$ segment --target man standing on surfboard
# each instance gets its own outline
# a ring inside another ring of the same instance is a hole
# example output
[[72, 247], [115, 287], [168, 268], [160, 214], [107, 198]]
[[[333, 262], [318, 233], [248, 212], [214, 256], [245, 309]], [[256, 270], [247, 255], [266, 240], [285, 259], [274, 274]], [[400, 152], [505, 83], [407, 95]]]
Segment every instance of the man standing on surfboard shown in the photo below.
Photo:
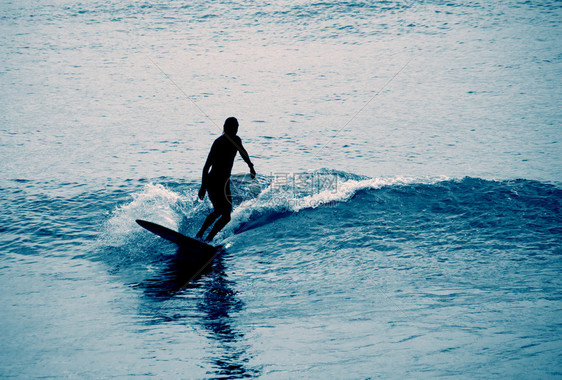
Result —
[[241, 139], [237, 135], [239, 125], [237, 119], [233, 117], [228, 117], [224, 124], [224, 133], [214, 141], [203, 169], [202, 184], [198, 195], [201, 200], [203, 200], [207, 192], [214, 208], [213, 212], [206, 218], [200, 230], [195, 237], [202, 238], [206, 229], [218, 219], [213, 228], [205, 240], [210, 242], [220, 230], [231, 220], [232, 204], [232, 200], [230, 188], [230, 178], [235, 156], [239, 151], [241, 156], [248, 165], [250, 169], [251, 179], [255, 178], [256, 172], [247, 152], [243, 147]]

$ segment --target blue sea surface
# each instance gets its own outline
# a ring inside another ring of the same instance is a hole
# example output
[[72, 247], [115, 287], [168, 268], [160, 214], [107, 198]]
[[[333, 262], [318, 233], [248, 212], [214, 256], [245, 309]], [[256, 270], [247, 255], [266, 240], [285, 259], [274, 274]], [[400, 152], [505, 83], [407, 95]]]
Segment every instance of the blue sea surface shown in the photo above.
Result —
[[[562, 94], [562, 4], [558, 1], [289, 1], [202, 1], [0, 0], [0, 287], [0, 378], [352, 378], [562, 378]], [[237, 157], [231, 184], [234, 208], [231, 221], [214, 241], [223, 247], [213, 264], [198, 280], [185, 284], [185, 263], [175, 245], [137, 226], [135, 219], [150, 220], [193, 237], [212, 208], [209, 200], [197, 200], [201, 171], [210, 147], [229, 115], [240, 119], [239, 134], [256, 167], [257, 179], [251, 179], [244, 161]]]

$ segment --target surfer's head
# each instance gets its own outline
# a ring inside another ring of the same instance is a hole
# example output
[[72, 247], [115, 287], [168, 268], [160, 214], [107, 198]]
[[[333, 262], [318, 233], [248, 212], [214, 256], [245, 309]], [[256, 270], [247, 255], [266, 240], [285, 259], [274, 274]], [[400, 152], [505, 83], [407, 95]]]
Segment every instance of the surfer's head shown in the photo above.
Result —
[[230, 136], [235, 136], [237, 133], [238, 127], [239, 125], [237, 119], [234, 117], [230, 117], [228, 118], [227, 118], [224, 124], [224, 133]]

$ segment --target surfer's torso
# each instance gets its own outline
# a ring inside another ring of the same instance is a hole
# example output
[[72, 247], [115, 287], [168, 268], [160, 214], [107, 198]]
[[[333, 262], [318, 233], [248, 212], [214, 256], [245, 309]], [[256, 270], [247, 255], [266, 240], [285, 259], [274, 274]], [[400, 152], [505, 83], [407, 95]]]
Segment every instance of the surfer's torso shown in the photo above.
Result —
[[239, 149], [242, 145], [241, 139], [237, 136], [230, 136], [223, 134], [214, 141], [210, 152], [211, 168], [209, 174], [210, 179], [217, 181], [218, 180], [226, 180], [230, 177], [235, 157]]

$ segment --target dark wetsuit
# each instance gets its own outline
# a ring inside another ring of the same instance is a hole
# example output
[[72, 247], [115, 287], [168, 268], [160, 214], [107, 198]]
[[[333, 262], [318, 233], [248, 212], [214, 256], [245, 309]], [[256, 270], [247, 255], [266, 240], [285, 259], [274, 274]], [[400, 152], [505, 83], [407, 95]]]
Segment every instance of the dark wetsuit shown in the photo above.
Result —
[[[216, 220], [220, 215], [221, 219], [217, 223], [207, 238], [207, 240], [211, 240], [220, 229], [230, 221], [230, 214], [232, 210], [232, 199], [230, 189], [230, 177], [236, 153], [239, 152], [244, 160], [253, 172], [253, 166], [247, 153], [243, 146], [240, 138], [234, 134], [234, 136], [223, 134], [214, 141], [203, 169], [203, 176], [201, 189], [207, 192], [215, 210], [207, 218], [197, 236], [201, 237], [206, 228]], [[202, 199], [204, 195], [200, 193]]]

